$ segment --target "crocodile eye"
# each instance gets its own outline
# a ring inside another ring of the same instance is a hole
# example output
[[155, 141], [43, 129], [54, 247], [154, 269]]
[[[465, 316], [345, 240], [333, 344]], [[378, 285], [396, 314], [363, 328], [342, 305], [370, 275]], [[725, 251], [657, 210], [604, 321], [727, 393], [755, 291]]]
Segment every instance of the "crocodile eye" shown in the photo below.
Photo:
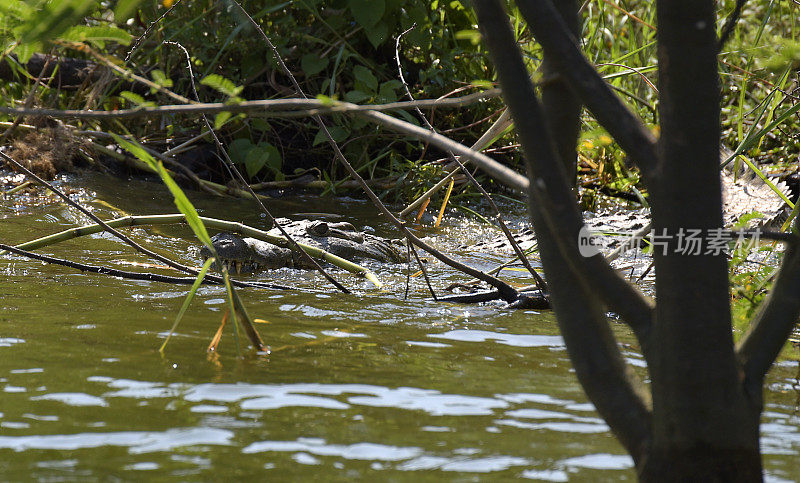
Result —
[[313, 235], [320, 236], [324, 236], [328, 233], [329, 229], [328, 224], [323, 221], [316, 221], [310, 225], [308, 229]]

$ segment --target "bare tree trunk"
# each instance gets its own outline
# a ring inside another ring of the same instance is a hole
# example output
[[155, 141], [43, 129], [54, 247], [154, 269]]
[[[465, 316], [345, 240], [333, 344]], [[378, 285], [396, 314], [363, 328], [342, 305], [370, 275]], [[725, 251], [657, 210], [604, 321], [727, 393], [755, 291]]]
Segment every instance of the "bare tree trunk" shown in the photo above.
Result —
[[[577, 252], [578, 228], [582, 222], [566, 172], [559, 156], [532, 83], [515, 43], [502, 6], [497, 0], [480, 0], [474, 2], [480, 24], [507, 102], [514, 118], [517, 132], [524, 149], [530, 180], [530, 211], [539, 242], [540, 253], [558, 322], [577, 375], [583, 387], [599, 411], [637, 462], [645, 449], [650, 425], [650, 415], [635, 379], [628, 371], [606, 319], [604, 303], [578, 271], [574, 270], [569, 256]], [[563, 237], [557, 225], [550, 223], [554, 218], [570, 226], [565, 229], [570, 233]], [[561, 216], [553, 212], [554, 205], [563, 210]], [[558, 135], [567, 138], [569, 134], [559, 130]], [[568, 247], [565, 238], [572, 242]]]
[[[565, 168], [568, 179], [574, 187], [577, 177], [577, 152], [576, 148], [580, 125], [581, 105], [577, 98], [571, 91], [567, 83], [560, 75], [550, 55], [546, 51], [542, 67], [545, 79], [542, 89], [542, 105], [547, 123], [553, 138], [557, 154]], [[556, 0], [554, 4], [572, 35], [577, 38], [579, 31], [579, 25], [577, 11], [578, 7], [574, 0]]]
[[[563, 1], [558, 10], [547, 0], [517, 0], [518, 7], [544, 49], [547, 65], [570, 89], [541, 90], [547, 102], [539, 103], [499, 0], [474, 0], [479, 22], [525, 154], [530, 179], [529, 202], [554, 309], [577, 376], [592, 402], [633, 458], [643, 481], [761, 481], [762, 475], [759, 446], [760, 389], [765, 375], [800, 314], [800, 300], [796, 295], [800, 282], [800, 236], [790, 241], [780, 276], [776, 279], [773, 293], [753, 321], [754, 326], [736, 351], [732, 340], [726, 259], [723, 253], [708, 251], [712, 230], [723, 227], [719, 171], [719, 89], [714, 1], [659, 0], [659, 75], [662, 138], [657, 143], [639, 119], [614, 95], [583, 55], [572, 34], [570, 1]], [[572, 193], [575, 134], [571, 122], [576, 102], [569, 97], [574, 94], [615, 138], [640, 169], [650, 191], [657, 245], [655, 250], [657, 305], [625, 284], [600, 256], [583, 256], [577, 242], [582, 221]], [[606, 306], [619, 313], [633, 330], [642, 347], [651, 375], [652, 410], [625, 366], [603, 313]], [[689, 245], [690, 234], [701, 244]]]
[[[640, 474], [644, 480], [695, 479], [706, 481], [752, 481], [761, 479], [758, 424], [760, 409], [747, 397], [742, 384], [742, 374], [735, 356], [731, 329], [727, 265], [724, 253], [704, 255], [709, 229], [722, 228], [722, 209], [719, 170], [719, 91], [714, 1], [708, 0], [660, 0], [657, 4], [661, 138], [658, 144], [657, 174], [650, 189], [655, 237], [665, 235], [666, 246], [656, 246], [654, 256], [656, 272], [656, 317], [651, 338], [659, 347], [649, 361], [653, 399], [653, 427], [652, 446]], [[700, 229], [700, 254], [689, 249], [685, 235]]]

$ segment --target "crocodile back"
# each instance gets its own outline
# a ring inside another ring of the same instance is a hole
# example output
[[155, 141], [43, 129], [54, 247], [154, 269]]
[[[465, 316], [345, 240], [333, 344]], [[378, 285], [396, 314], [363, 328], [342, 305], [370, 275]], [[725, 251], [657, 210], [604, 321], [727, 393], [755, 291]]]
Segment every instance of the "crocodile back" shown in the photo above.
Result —
[[[721, 172], [723, 205], [723, 224], [727, 227], [734, 225], [743, 215], [754, 212], [762, 214], [763, 218], [754, 219], [747, 223], [750, 227], [775, 225], [781, 223], [787, 214], [787, 205], [783, 198], [763, 180], [748, 166], [743, 163], [740, 169], [734, 172], [733, 163], [729, 163]], [[790, 194], [789, 187], [784, 183], [775, 179], [770, 181], [787, 199]]]

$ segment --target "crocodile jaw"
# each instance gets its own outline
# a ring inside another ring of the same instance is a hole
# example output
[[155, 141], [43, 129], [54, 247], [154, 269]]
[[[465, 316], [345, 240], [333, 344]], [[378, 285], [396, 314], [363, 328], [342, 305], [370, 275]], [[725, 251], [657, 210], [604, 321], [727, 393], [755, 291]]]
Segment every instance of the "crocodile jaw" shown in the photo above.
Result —
[[[243, 238], [224, 232], [211, 237], [218, 261], [214, 263], [214, 268], [219, 272], [223, 265], [230, 273], [239, 274], [253, 273], [267, 269], [274, 269], [295, 266], [291, 250], [283, 248], [252, 238]], [[213, 255], [208, 248], [202, 247], [199, 254], [205, 259], [209, 258]]]

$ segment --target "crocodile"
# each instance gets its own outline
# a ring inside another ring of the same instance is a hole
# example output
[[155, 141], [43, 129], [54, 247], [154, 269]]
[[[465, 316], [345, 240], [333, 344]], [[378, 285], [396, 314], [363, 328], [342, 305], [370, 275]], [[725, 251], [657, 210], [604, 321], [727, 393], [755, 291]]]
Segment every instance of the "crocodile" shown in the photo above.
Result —
[[[402, 241], [387, 239], [357, 230], [352, 224], [345, 222], [329, 222], [318, 220], [301, 220], [293, 221], [286, 218], [280, 218], [275, 220], [288, 234], [296, 242], [315, 247], [347, 260], [372, 260], [389, 263], [399, 263], [405, 261]], [[253, 273], [264, 269], [291, 268], [312, 268], [311, 264], [298, 252], [257, 239], [249, 237], [244, 237], [228, 232], [219, 232], [211, 240], [218, 257], [232, 272], [242, 274]], [[199, 252], [204, 259], [211, 257], [211, 251], [204, 246]], [[268, 231], [268, 235], [281, 236], [280, 230], [276, 227]]]
[[[769, 180], [781, 194], [776, 193], [766, 182], [746, 168], [734, 174], [732, 167], [721, 170], [721, 178], [723, 205], [723, 225], [728, 229], [738, 224], [746, 215], [756, 213], [760, 215], [748, 220], [746, 228], [765, 228], [779, 226], [786, 218], [789, 211], [784, 199], [792, 195], [786, 183], [776, 180]], [[584, 222], [589, 233], [598, 234], [615, 234], [630, 235], [644, 229], [650, 225], [650, 210], [645, 208], [604, 213], [584, 212]], [[511, 247], [506, 237], [501, 237], [471, 245], [468, 249], [476, 251], [510, 251]], [[522, 250], [528, 250], [537, 244], [534, 230], [527, 226], [513, 235]], [[594, 239], [601, 249], [614, 249], [623, 241], [627, 241], [624, 237], [599, 235]]]
[[[790, 190], [786, 183], [774, 179], [769, 182], [781, 193], [779, 194], [754, 172], [744, 169], [736, 172], [727, 166], [721, 173], [723, 208], [723, 224], [727, 229], [742, 223], [751, 228], [779, 226], [786, 218], [789, 212], [785, 199], [791, 196]], [[649, 270], [649, 263], [641, 264], [641, 257], [622, 259], [615, 258], [628, 249], [637, 246], [633, 241], [642, 239], [650, 228], [650, 210], [646, 208], [598, 214], [584, 212], [584, 223], [588, 233], [592, 233], [592, 245], [608, 256], [608, 260], [617, 268], [627, 265], [626, 269], [634, 268], [637, 264], [644, 269], [640, 274], [643, 278]], [[505, 307], [541, 310], [549, 307], [549, 297], [532, 286], [520, 289], [520, 298]], [[487, 290], [439, 297], [439, 300], [460, 303], [473, 303], [484, 302], [501, 298], [497, 290]], [[505, 236], [460, 248], [483, 252], [511, 252], [511, 247]], [[532, 228], [526, 227], [514, 234], [514, 239], [524, 252], [536, 246], [536, 236]], [[743, 223], [745, 215], [756, 213], [761, 214]]]
[[[387, 263], [407, 262], [401, 241], [386, 239], [356, 230], [352, 224], [345, 222], [334, 223], [315, 220], [292, 221], [282, 217], [276, 221], [295, 241], [316, 247], [343, 258], [351, 260], [369, 259]], [[756, 222], [761, 226], [776, 224], [786, 212], [784, 197], [789, 196], [789, 189], [784, 183], [774, 182], [782, 197], [761, 179], [747, 173], [734, 175], [730, 169], [721, 172], [725, 226], [731, 227], [745, 214], [759, 212], [764, 216]], [[217, 255], [228, 268], [237, 273], [252, 273], [260, 270], [286, 267], [297, 268], [312, 268], [298, 252], [257, 239], [221, 232], [211, 238]], [[585, 223], [589, 232], [628, 233], [643, 231], [650, 223], [649, 210], [644, 209], [599, 214], [585, 213]], [[549, 306], [548, 296], [531, 287], [520, 293], [520, 299], [508, 307], [542, 309]], [[474, 303], [498, 298], [497, 291], [462, 294], [440, 297], [444, 301]], [[469, 251], [493, 251], [509, 248], [507, 240], [477, 243], [469, 247]], [[516, 233], [515, 238], [525, 251], [535, 244], [535, 233], [529, 228]], [[615, 248], [626, 239], [612, 236], [601, 238], [599, 245], [602, 251]], [[210, 251], [204, 247], [200, 253], [205, 259], [211, 256]], [[276, 227], [267, 233], [276, 236], [282, 235]]]

